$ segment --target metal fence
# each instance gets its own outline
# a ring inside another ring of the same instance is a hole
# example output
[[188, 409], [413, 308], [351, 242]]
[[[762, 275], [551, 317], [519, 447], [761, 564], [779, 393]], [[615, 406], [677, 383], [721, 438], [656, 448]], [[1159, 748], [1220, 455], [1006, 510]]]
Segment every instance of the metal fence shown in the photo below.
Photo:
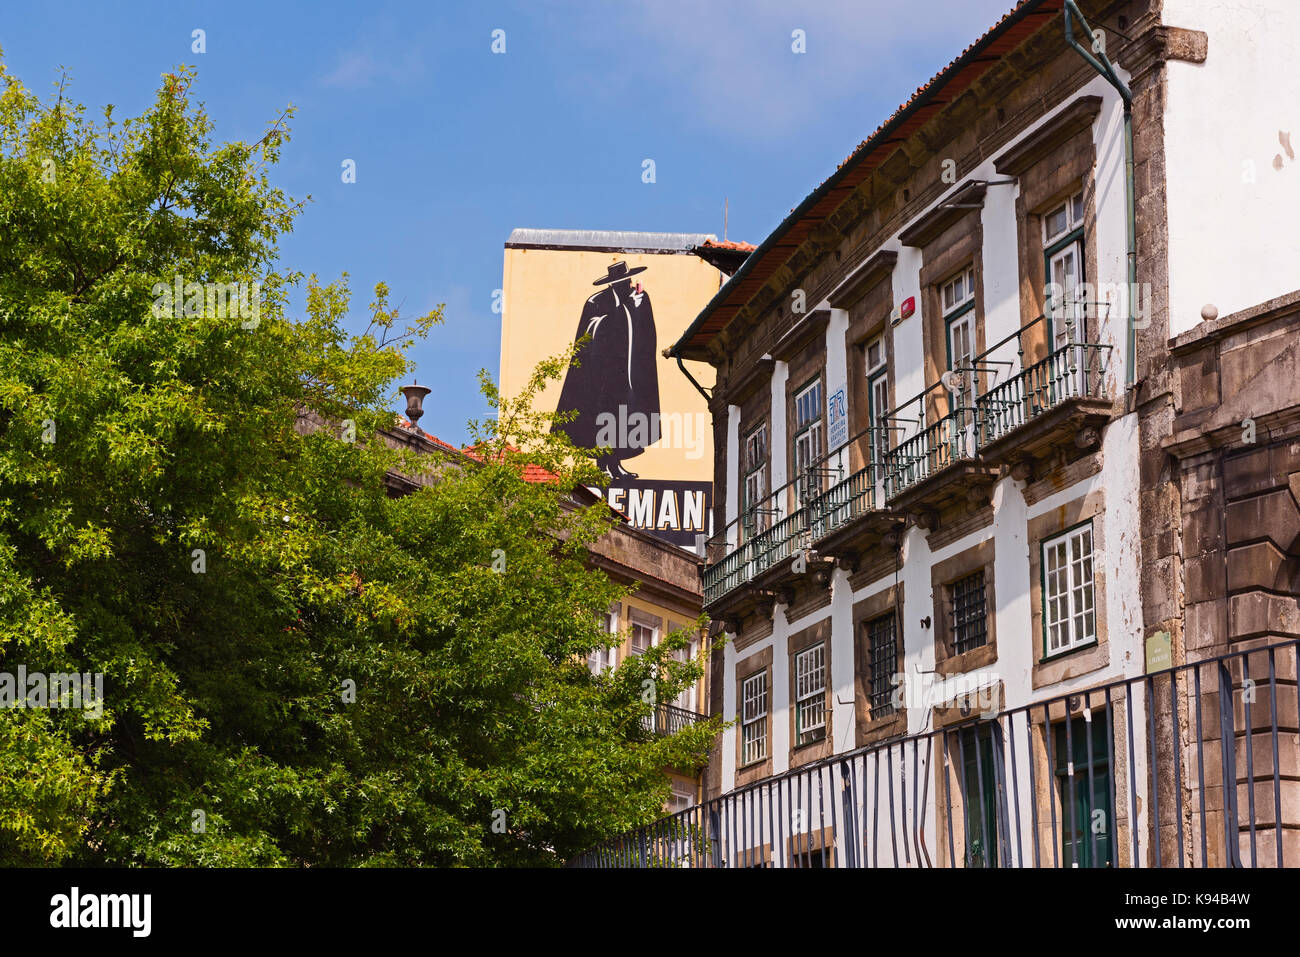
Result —
[[1006, 712], [981, 714], [967, 697], [968, 718], [960, 705], [927, 713], [952, 715], [956, 722], [840, 755], [747, 786], [595, 847], [569, 863], [586, 867], [1113, 867], [1300, 866], [1300, 720], [1297, 715], [1296, 639], [1081, 690]]

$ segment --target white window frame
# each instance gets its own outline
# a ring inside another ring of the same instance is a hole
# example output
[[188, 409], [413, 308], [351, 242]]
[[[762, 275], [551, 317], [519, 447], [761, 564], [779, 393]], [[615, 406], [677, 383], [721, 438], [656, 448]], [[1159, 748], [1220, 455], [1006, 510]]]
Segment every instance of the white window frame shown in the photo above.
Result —
[[795, 657], [796, 721], [797, 745], [807, 744], [824, 737], [826, 722], [826, 685], [825, 642], [820, 642], [797, 653]]
[[741, 766], [746, 767], [764, 760], [768, 757], [768, 744], [767, 721], [769, 706], [768, 672], [764, 669], [743, 679], [741, 685]]
[[[1085, 336], [1086, 303], [1081, 300], [1081, 288], [1085, 280], [1084, 252], [1082, 235], [1061, 246], [1063, 239], [1082, 229], [1084, 222], [1083, 191], [1079, 190], [1061, 203], [1044, 213], [1042, 217], [1043, 248], [1046, 261], [1046, 280], [1050, 288], [1055, 283], [1063, 288], [1063, 301], [1050, 301], [1050, 296], [1045, 299], [1045, 311], [1051, 324], [1054, 351], [1068, 344], [1066, 319], [1073, 319], [1075, 340], [1082, 340]], [[1065, 262], [1073, 259], [1074, 277], [1072, 284], [1058, 280], [1058, 266], [1063, 271]], [[1063, 227], [1049, 232], [1049, 222], [1060, 213]]]
[[[659, 643], [662, 626], [662, 619], [632, 608], [629, 615], [629, 656], [640, 656], [651, 647], [655, 646]], [[649, 641], [643, 648], [637, 649], [638, 629], [649, 632]]]
[[[809, 491], [805, 486], [805, 470], [821, 460], [825, 454], [823, 425], [825, 417], [824, 398], [820, 376], [795, 394], [795, 427], [794, 452], [796, 483], [796, 495], [801, 503], [808, 495]], [[816, 415], [800, 420], [800, 407], [805, 404], [816, 406]], [[817, 473], [812, 476], [812, 484], [818, 493], [822, 490], [821, 474]], [[815, 398], [812, 403], [805, 403], [806, 399], [815, 394]]]
[[1089, 521], [1043, 541], [1039, 547], [1042, 566], [1044, 658], [1048, 658], [1097, 643], [1097, 614], [1095, 567], [1095, 543], [1093, 523]]
[[[677, 707], [685, 710], [699, 713], [696, 704], [698, 682], [693, 682], [683, 690], [672, 703]], [[673, 659], [682, 662], [693, 660], [697, 654], [698, 646], [698, 638], [692, 637], [688, 648], [678, 649], [673, 652]], [[683, 626], [677, 623], [669, 622], [667, 628], [668, 634], [672, 634], [682, 630]]]
[[[891, 444], [888, 423], [882, 424], [881, 416], [889, 411], [888, 369], [889, 365], [887, 338], [882, 335], [868, 342], [864, 347], [864, 364], [867, 380], [868, 394], [869, 426], [880, 431], [871, 433], [870, 446], [874, 463], [882, 467]], [[872, 348], [878, 346], [878, 360], [873, 363], [871, 359]]]
[[[744, 495], [743, 508], [747, 511], [751, 509], [759, 510], [753, 514], [753, 525], [755, 532], [765, 530], [770, 523], [770, 516], [764, 511], [767, 494], [767, 471], [769, 459], [769, 451], [767, 423], [764, 422], [749, 432], [745, 438], [744, 453]], [[756, 464], [754, 458], [756, 445], [761, 448], [762, 455]]]
[[[593, 674], [599, 674], [606, 670], [615, 668], [617, 664], [618, 645], [616, 644], [608, 648], [595, 649], [588, 657], [588, 666]], [[619, 603], [614, 603], [607, 611], [604, 616], [604, 628], [607, 634], [616, 635], [619, 631], [619, 617], [621, 609]]]
[[[942, 284], [940, 288], [942, 313], [949, 370], [961, 368], [965, 380], [961, 391], [962, 407], [973, 408], [975, 395], [974, 371], [970, 367], [976, 352], [977, 339], [976, 335], [975, 284], [973, 263]], [[964, 348], [959, 347], [957, 339], [960, 334], [965, 338]]]

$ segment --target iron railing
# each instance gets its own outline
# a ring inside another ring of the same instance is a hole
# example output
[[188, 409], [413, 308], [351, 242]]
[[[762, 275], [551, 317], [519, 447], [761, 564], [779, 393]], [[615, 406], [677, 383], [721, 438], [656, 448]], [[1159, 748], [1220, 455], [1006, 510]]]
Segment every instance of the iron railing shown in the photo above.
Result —
[[[740, 789], [594, 847], [569, 862], [581, 867], [1243, 867], [1300, 865], [1300, 723], [1296, 710], [1297, 639], [1072, 692], [1001, 713], [980, 712], [994, 700], [977, 689], [962, 699], [972, 707], [969, 722], [891, 740], [833, 757]], [[931, 702], [897, 702], [928, 712]]]
[[983, 447], [1005, 436], [1067, 400], [1077, 398], [1101, 398], [1105, 392], [1103, 374], [1104, 352], [1111, 347], [1088, 343], [1071, 343], [1061, 347], [1043, 359], [991, 388], [976, 399], [977, 419], [979, 426], [978, 444]]
[[675, 734], [698, 722], [707, 720], [707, 716], [669, 703], [661, 703], [656, 705], [653, 713], [642, 718], [642, 725], [648, 732], [665, 736]]
[[885, 465], [885, 498], [889, 500], [908, 488], [921, 482], [957, 461], [974, 457], [975, 449], [973, 429], [975, 410], [959, 407], [900, 443], [887, 454]]
[[[1107, 394], [1106, 374], [1110, 345], [1075, 340], [1075, 320], [1064, 319], [1065, 343], [1038, 361], [1025, 366], [1027, 337], [1041, 331], [1044, 343], [1051, 336], [1046, 316], [1040, 315], [953, 370], [971, 378], [966, 387], [949, 395], [950, 410], [926, 426], [927, 397], [945, 387], [939, 381], [879, 416], [878, 422], [847, 440], [757, 503], [746, 503], [741, 518], [729, 523], [717, 539], [728, 551], [703, 571], [703, 595], [706, 608], [767, 569], [844, 524], [962, 460], [973, 460], [985, 446], [1006, 436], [1067, 401], [1079, 398], [1101, 398]], [[860, 444], [868, 466], [849, 474], [849, 457]], [[888, 436], [883, 461], [878, 461], [877, 436]], [[911, 433], [894, 442], [894, 435], [910, 431], [897, 423], [913, 423]], [[962, 404], [968, 395], [975, 397], [973, 406]]]

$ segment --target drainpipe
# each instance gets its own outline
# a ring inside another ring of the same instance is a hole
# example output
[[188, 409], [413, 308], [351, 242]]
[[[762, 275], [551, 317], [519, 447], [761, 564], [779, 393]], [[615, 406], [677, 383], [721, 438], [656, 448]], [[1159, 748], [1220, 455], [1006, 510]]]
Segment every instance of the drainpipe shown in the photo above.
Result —
[[1075, 0], [1064, 0], [1063, 16], [1066, 42], [1095, 70], [1113, 86], [1122, 98], [1123, 106], [1125, 157], [1126, 219], [1128, 250], [1128, 295], [1126, 385], [1132, 385], [1135, 377], [1135, 300], [1137, 293], [1136, 228], [1132, 119], [1132, 93], [1128, 86], [1118, 77], [1110, 60], [1103, 51], [1089, 51], [1074, 38], [1073, 24], [1075, 20], [1090, 39], [1094, 33], [1082, 14]]

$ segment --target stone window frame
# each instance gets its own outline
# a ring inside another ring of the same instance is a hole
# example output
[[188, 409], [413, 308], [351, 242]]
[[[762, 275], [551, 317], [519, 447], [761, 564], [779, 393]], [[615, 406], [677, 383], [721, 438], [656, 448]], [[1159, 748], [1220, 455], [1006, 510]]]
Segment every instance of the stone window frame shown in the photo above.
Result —
[[[740, 462], [740, 508], [738, 512], [743, 522], [750, 505], [747, 496], [748, 479], [754, 474], [761, 473], [764, 493], [759, 502], [752, 503], [754, 507], [763, 508], [763, 503], [772, 495], [771, 482], [771, 430], [769, 417], [765, 417], [751, 425], [749, 429], [741, 433], [739, 454]], [[749, 440], [762, 429], [766, 435], [766, 453], [761, 468], [749, 469], [748, 454]], [[755, 515], [755, 529], [762, 532], [770, 523], [770, 516], [760, 512]]]
[[[1099, 275], [1096, 247], [1096, 210], [1095, 191], [1096, 147], [1092, 137], [1092, 125], [1101, 110], [1102, 98], [1097, 96], [1080, 96], [1022, 141], [994, 159], [997, 173], [1017, 178], [1020, 187], [1015, 201], [1019, 266], [1021, 329], [1045, 314], [1047, 278], [1042, 216], [1081, 189], [1084, 197], [1083, 245], [1084, 257], [1083, 268], [1084, 282]], [[1045, 359], [1051, 348], [1045, 322], [1023, 337], [1025, 366]], [[1100, 319], [1093, 322], [1099, 328]]]
[[[1037, 805], [1038, 831], [1034, 834], [1031, 814], [1028, 831], [1031, 842], [1036, 842], [1040, 865], [1049, 867], [1062, 856], [1061, 837], [1062, 803], [1056, 794], [1055, 770], [1049, 765], [1047, 735], [1068, 718], [1082, 717], [1085, 705], [1092, 713], [1092, 721], [1104, 724], [1106, 720], [1105, 692], [1092, 689], [1061, 698], [1053, 698], [1044, 705], [1037, 705], [1027, 711], [1031, 769], [1025, 769], [1038, 782], [1052, 781], [1051, 789], [1038, 787], [1032, 799]], [[1120, 867], [1131, 867], [1131, 828], [1127, 709], [1127, 697], [1131, 686], [1120, 685], [1111, 689], [1111, 743], [1114, 754], [1111, 786], [1115, 804], [1111, 809], [1116, 852]], [[1027, 864], [1033, 865], [1033, 847], [1025, 852]], [[1053, 834], [1051, 818], [1055, 809], [1057, 833]], [[1059, 758], [1053, 741], [1052, 750], [1053, 763]], [[1145, 724], [1139, 724], [1136, 734], [1145, 734]], [[1070, 710], [1070, 702], [1077, 698], [1075, 710]], [[1086, 783], [1086, 769], [1081, 773]], [[1080, 782], [1076, 773], [1076, 788]]]
[[[932, 621], [934, 641], [936, 673], [944, 676], [973, 671], [992, 664], [997, 660], [997, 619], [996, 582], [994, 573], [995, 537], [990, 537], [931, 567], [931, 580], [934, 611]], [[986, 640], [984, 644], [959, 655], [954, 653], [952, 626], [950, 618], [952, 584], [980, 570], [984, 571], [985, 602], [987, 621]]]
[[[742, 787], [772, 776], [773, 770], [775, 689], [773, 683], [773, 648], [770, 644], [763, 649], [735, 662], [733, 666], [733, 678], [736, 698], [735, 703], [736, 732], [734, 787]], [[744, 681], [761, 672], [766, 673], [768, 704], [765, 720], [768, 745], [766, 757], [749, 765], [743, 764], [743, 737], [740, 720], [743, 716], [742, 690]]]
[[[796, 425], [796, 396], [815, 382], [819, 384], [821, 393], [822, 453], [823, 459], [830, 451], [827, 445], [828, 425], [826, 366], [826, 343], [824, 337], [815, 337], [788, 361], [785, 391], [786, 411], [786, 430], [785, 443], [788, 481], [787, 500], [781, 507], [786, 517], [802, 505], [793, 499], [797, 476], [796, 442], [798, 433]], [[822, 477], [823, 487], [826, 480]]]
[[[848, 315], [848, 325], [845, 332], [850, 434], [856, 436], [875, 423], [870, 420], [870, 396], [867, 375], [866, 346], [877, 338], [881, 338], [887, 359], [885, 365], [886, 389], [890, 410], [896, 400], [894, 357], [895, 353], [894, 325], [889, 321], [894, 308], [892, 275], [898, 254], [891, 250], [880, 250], [871, 256], [861, 270], [862, 282], [845, 281], [849, 289], [846, 293], [833, 292], [829, 299], [832, 307], [845, 309]], [[849, 466], [850, 474], [864, 468], [870, 460], [869, 442], [855, 441], [850, 446]]]
[[[787, 647], [789, 746], [789, 767], [793, 768], [831, 757], [834, 752], [834, 699], [832, 629], [830, 616], [825, 618], [791, 635], [787, 640]], [[823, 735], [818, 739], [802, 745], [798, 743], [796, 728], [796, 658], [798, 654], [819, 643], [824, 643], [825, 690], [825, 723]]]
[[736, 385], [732, 399], [738, 407], [738, 426], [739, 446], [737, 450], [738, 500], [736, 504], [737, 542], [744, 536], [739, 533], [745, 528], [746, 504], [744, 500], [745, 459], [745, 441], [760, 426], [766, 425], [768, 434], [768, 450], [767, 461], [764, 467], [764, 483], [768, 500], [772, 495], [772, 445], [773, 439], [771, 409], [771, 361], [762, 363]]
[[[797, 450], [800, 438], [816, 426], [820, 432], [820, 456], [814, 460], [814, 466], [825, 460], [830, 450], [828, 446], [828, 398], [826, 390], [824, 365], [816, 374], [789, 390], [789, 417], [787, 426], [789, 434], [789, 476], [797, 492], [800, 486]], [[799, 397], [815, 387], [818, 391], [818, 416], [802, 426], [797, 422], [796, 411]], [[825, 486], [825, 479], [819, 475], [813, 479]], [[796, 501], [791, 510], [802, 506], [801, 502]]]
[[794, 862], [800, 857], [818, 855], [825, 849], [826, 865], [827, 870], [836, 867], [836, 849], [835, 828], [828, 823], [819, 828], [811, 828], [807, 831], [791, 834], [786, 838], [785, 857], [784, 862], [787, 868], [796, 869], [800, 866]]
[[[903, 622], [904, 583], [897, 582], [855, 603], [852, 610], [854, 637], [854, 660], [856, 747], [863, 747], [905, 733], [907, 729], [905, 650]], [[896, 673], [904, 678], [899, 687], [903, 692], [901, 704], [895, 707], [893, 713], [877, 717], [872, 717], [869, 698], [871, 663], [867, 623], [893, 611], [898, 620]]]
[[[1031, 685], [1034, 690], [1105, 668], [1111, 662], [1106, 610], [1107, 588], [1104, 558], [1106, 551], [1105, 497], [1102, 489], [1094, 489], [1028, 520], [1029, 567], [1032, 652]], [[1046, 647], [1042, 554], [1043, 543], [1091, 520], [1093, 530], [1093, 585], [1096, 616], [1096, 641], [1047, 656]]]
[[[923, 351], [923, 378], [926, 384], [936, 383], [948, 366], [948, 325], [942, 303], [942, 286], [968, 268], [973, 269], [975, 287], [973, 356], [982, 354], [987, 347], [986, 332], [985, 291], [983, 271], [983, 228], [979, 210], [971, 209], [921, 247], [922, 263], [920, 275]], [[924, 400], [927, 425], [936, 422], [950, 411], [951, 403], [947, 389], [929, 390]], [[977, 398], [980, 392], [977, 374], [974, 393]]]

